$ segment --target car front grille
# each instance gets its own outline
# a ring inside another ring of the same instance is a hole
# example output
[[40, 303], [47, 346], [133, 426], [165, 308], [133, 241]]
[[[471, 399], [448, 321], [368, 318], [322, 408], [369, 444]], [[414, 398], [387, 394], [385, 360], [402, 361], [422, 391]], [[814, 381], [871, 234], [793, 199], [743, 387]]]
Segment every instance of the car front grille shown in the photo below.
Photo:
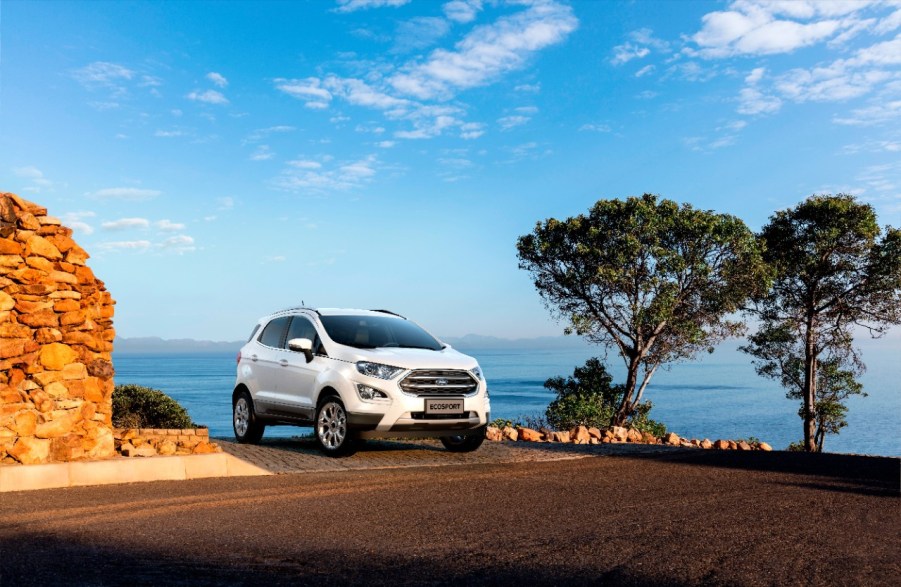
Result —
[[474, 394], [478, 389], [478, 382], [469, 372], [461, 370], [414, 370], [398, 384], [405, 393], [421, 396], [470, 395]]

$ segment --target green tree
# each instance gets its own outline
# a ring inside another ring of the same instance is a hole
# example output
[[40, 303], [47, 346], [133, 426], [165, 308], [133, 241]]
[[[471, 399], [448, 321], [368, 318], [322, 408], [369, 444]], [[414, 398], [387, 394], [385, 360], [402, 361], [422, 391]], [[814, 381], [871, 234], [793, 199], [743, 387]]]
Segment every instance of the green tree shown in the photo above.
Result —
[[[557, 430], [567, 430], [579, 425], [605, 427], [610, 423], [621, 400], [624, 389], [622, 385], [613, 385], [611, 376], [602, 362], [597, 358], [589, 358], [584, 365], [574, 369], [573, 375], [566, 378], [557, 376], [546, 380], [544, 387], [556, 393], [556, 397], [548, 406], [545, 416], [548, 423]], [[647, 417], [652, 405], [648, 400], [637, 405], [628, 423], [633, 427], [662, 437], [666, 432], [666, 426]]]
[[551, 313], [568, 322], [567, 332], [574, 332], [608, 349], [615, 349], [624, 361], [628, 373], [621, 398], [610, 423], [621, 426], [640, 404], [643, 393], [659, 366], [694, 357], [700, 350], [708, 350], [727, 337], [742, 332], [742, 323], [726, 319], [743, 305], [748, 296], [766, 288], [766, 270], [753, 234], [738, 217], [699, 210], [648, 194], [623, 200], [599, 200], [586, 215], [579, 215], [562, 221], [552, 218], [537, 224], [533, 232], [518, 239], [519, 267], [530, 272], [535, 286]]
[[760, 236], [765, 245], [764, 259], [774, 271], [773, 287], [757, 298], [753, 311], [760, 320], [759, 330], [742, 349], [753, 356], [758, 374], [778, 380], [788, 391], [788, 397], [802, 400], [800, 414], [804, 424], [803, 449], [809, 451], [821, 451], [825, 434], [838, 432], [845, 424], [846, 407], [843, 402], [848, 396], [862, 393], [863, 389], [856, 379], [864, 368], [853, 342], [853, 328], [862, 327], [878, 338], [890, 325], [901, 323], [901, 231], [887, 226], [883, 235], [871, 206], [857, 202], [853, 196], [840, 194], [812, 196], [794, 208], [777, 212], [762, 230]]

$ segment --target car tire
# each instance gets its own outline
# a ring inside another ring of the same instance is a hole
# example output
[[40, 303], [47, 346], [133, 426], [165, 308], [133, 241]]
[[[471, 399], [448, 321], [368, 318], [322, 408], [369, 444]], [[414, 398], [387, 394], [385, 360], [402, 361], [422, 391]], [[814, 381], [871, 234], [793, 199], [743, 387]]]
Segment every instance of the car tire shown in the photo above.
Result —
[[235, 398], [233, 404], [233, 428], [236, 440], [240, 443], [245, 444], [255, 444], [259, 443], [263, 436], [265, 428], [264, 424], [260, 422], [255, 413], [251, 396], [248, 392], [242, 391]]
[[348, 426], [346, 409], [339, 397], [331, 395], [321, 399], [317, 407], [314, 430], [316, 440], [322, 453], [331, 457], [344, 457], [353, 453], [356, 444], [355, 439], [351, 433]]
[[446, 450], [450, 452], [463, 453], [472, 452], [478, 449], [485, 439], [486, 428], [482, 427], [475, 432], [466, 435], [450, 436], [441, 437], [440, 439]]

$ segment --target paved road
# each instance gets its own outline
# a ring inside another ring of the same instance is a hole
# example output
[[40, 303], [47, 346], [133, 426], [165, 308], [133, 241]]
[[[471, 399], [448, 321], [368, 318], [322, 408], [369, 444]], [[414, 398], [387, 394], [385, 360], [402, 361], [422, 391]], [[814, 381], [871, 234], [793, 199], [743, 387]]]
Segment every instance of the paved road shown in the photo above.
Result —
[[820, 584], [901, 585], [900, 460], [782, 453], [671, 452], [636, 456], [592, 456], [578, 459], [359, 470], [66, 489], [5, 494], [0, 501], [0, 585], [372, 585], [503, 585], [514, 584], [747, 585]]

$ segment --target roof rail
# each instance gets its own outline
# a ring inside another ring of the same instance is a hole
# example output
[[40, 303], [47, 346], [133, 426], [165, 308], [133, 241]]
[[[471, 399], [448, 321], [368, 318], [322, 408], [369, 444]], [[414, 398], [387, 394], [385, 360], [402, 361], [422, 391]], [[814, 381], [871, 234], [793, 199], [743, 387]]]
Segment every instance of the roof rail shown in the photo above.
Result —
[[286, 313], [299, 310], [306, 310], [315, 312], [317, 315], [321, 315], [317, 309], [304, 306], [297, 306], [276, 311], [272, 314], [279, 314]]
[[385, 309], [372, 309], [369, 311], [384, 313], [396, 316], [405, 320], [407, 319], [403, 316], [395, 312]]

